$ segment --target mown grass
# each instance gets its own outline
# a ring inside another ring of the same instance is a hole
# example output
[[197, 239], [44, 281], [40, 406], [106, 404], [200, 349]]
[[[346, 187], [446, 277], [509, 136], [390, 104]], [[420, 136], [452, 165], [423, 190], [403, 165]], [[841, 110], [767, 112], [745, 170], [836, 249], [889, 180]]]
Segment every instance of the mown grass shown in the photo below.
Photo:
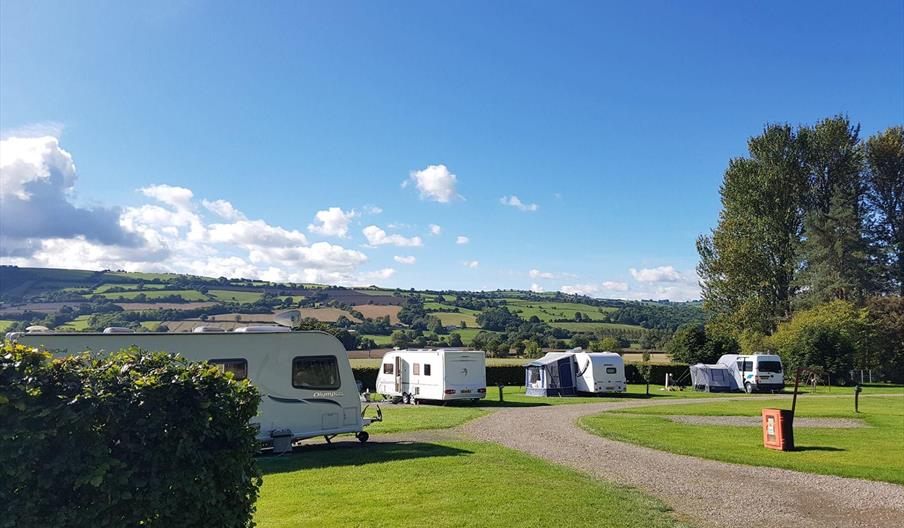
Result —
[[[457, 402], [453, 405], [444, 406], [433, 404], [407, 405], [402, 404], [396, 405], [387, 403], [377, 402], [383, 413], [384, 421], [371, 424], [366, 430], [373, 435], [432, 429], [446, 429], [456, 427], [468, 421], [484, 415], [489, 411], [478, 407], [479, 403]], [[374, 404], [364, 412], [366, 417], [373, 417], [376, 412]]]
[[[582, 419], [581, 426], [601, 436], [676, 453], [742, 464], [777, 467], [807, 472], [886, 481], [904, 485], [904, 397], [870, 395], [867, 387], [867, 394], [861, 397], [860, 414], [854, 414], [853, 397], [819, 397], [805, 395], [799, 398], [796, 411], [798, 417], [856, 418], [864, 420], [866, 427], [848, 428], [818, 428], [796, 427], [794, 431], [796, 451], [780, 452], [762, 447], [762, 427], [677, 424], [664, 416], [672, 415], [737, 416], [760, 416], [763, 408], [791, 408], [791, 399], [760, 399], [749, 401], [726, 401], [676, 406], [659, 406], [620, 410]], [[902, 389], [886, 388], [891, 391]]]
[[374, 526], [412, 527], [511, 526], [560, 526], [566, 519], [569, 526], [650, 527], [654, 528], [680, 526], [662, 503], [637, 491], [594, 479], [575, 472], [493, 444], [470, 442], [439, 442], [400, 444], [366, 444], [333, 449], [315, 448], [286, 456], [259, 459], [264, 478], [255, 518], [259, 528]]

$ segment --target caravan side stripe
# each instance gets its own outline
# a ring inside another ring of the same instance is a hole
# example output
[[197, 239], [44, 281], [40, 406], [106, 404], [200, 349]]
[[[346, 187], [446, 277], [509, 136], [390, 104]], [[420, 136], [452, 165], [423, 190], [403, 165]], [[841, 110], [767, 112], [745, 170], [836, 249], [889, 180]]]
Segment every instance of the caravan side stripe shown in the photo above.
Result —
[[325, 399], [307, 399], [287, 398], [270, 395], [267, 395], [267, 397], [274, 401], [282, 403], [299, 403], [304, 404], [319, 403], [323, 403], [332, 404], [341, 407], [343, 406], [340, 403], [333, 400]]

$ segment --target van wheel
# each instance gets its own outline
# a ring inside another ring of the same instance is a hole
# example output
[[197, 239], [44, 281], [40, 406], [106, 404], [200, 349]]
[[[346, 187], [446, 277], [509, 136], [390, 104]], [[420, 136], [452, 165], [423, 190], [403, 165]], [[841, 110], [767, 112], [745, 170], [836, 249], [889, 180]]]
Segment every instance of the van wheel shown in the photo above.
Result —
[[369, 438], [369, 434], [365, 431], [362, 431], [355, 434], [356, 438], [362, 443], [366, 442]]
[[752, 386], [749, 382], [745, 382], [744, 387], [745, 391], [747, 394], [751, 394], [753, 393], [753, 389]]

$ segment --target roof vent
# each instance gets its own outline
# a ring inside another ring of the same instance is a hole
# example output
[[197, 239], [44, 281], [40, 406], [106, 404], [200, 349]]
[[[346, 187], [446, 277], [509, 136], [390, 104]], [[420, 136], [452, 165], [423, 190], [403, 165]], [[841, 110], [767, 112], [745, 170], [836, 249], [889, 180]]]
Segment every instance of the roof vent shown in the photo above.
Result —
[[215, 326], [200, 326], [193, 328], [192, 333], [224, 333], [225, 329], [221, 327]]
[[103, 334], [126, 334], [135, 333], [132, 329], [125, 327], [108, 327], [103, 330]]
[[286, 327], [273, 325], [258, 325], [256, 326], [252, 326], [240, 327], [233, 330], [233, 332], [240, 333], [274, 333], [289, 332], [292, 330]]
[[46, 326], [38, 325], [34, 325], [26, 327], [26, 333], [52, 333]]

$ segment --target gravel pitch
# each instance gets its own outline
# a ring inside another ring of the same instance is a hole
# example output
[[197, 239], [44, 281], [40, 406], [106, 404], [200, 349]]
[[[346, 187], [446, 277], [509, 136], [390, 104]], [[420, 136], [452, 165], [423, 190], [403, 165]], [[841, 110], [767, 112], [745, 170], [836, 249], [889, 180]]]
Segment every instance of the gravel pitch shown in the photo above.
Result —
[[[904, 487], [888, 483], [804, 473], [781, 469], [740, 465], [678, 455], [606, 439], [584, 431], [576, 423], [580, 417], [613, 409], [663, 403], [659, 402], [619, 402], [504, 409], [466, 424], [458, 430], [466, 435], [479, 440], [495, 442], [586, 473], [599, 478], [638, 488], [659, 498], [675, 511], [678, 517], [701, 527], [877, 527], [900, 527], [904, 518]], [[687, 400], [676, 400], [667, 404], [692, 403]]]
[[[755, 416], [706, 416], [684, 415], [670, 415], [661, 417], [677, 423], [696, 425], [752, 426], [761, 426], [763, 418]], [[839, 418], [795, 418], [793, 421], [795, 429], [800, 427], [809, 428], [850, 428], [869, 427], [863, 420]]]

